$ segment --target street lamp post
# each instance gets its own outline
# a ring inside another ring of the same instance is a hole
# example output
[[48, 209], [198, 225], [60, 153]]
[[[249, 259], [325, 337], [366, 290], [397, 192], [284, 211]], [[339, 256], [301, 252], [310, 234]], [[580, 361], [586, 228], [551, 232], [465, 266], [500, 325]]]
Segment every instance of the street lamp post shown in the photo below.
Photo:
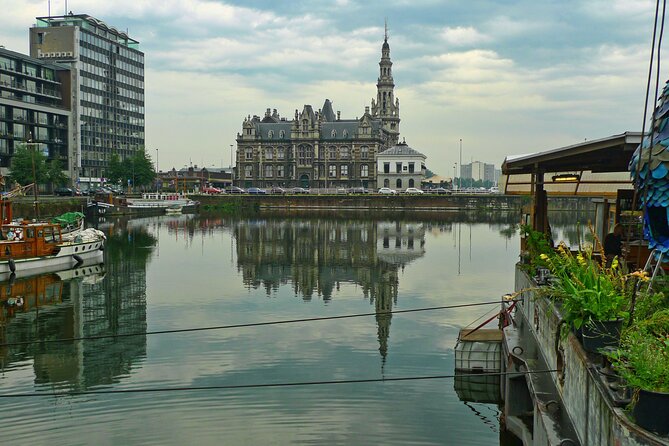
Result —
[[233, 164], [233, 144], [230, 144], [230, 173], [231, 177], [230, 180], [230, 184], [232, 187], [233, 183], [233, 170], [234, 172]]
[[461, 190], [462, 170], [462, 138], [460, 138], [459, 143], [459, 156], [460, 174], [458, 178], [458, 188], [459, 192]]
[[25, 144], [26, 148], [31, 151], [32, 172], [33, 176], [34, 207], [35, 216], [39, 219], [38, 193], [37, 184], [36, 170], [35, 161], [35, 146], [39, 147], [41, 143], [32, 143], [32, 134], [33, 133], [29, 132], [27, 140]]
[[160, 179], [159, 174], [159, 152], [157, 147], [156, 150], [156, 192], [158, 192]]
[[455, 183], [456, 173], [457, 163], [454, 163], [453, 170], [454, 168], [454, 173], [451, 186], [451, 188], [452, 190], [455, 185]]

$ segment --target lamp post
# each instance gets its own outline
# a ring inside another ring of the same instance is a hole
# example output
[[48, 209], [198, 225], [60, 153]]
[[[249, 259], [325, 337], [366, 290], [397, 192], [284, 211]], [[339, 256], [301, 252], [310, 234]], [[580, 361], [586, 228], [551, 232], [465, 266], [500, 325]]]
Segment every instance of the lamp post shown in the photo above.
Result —
[[157, 147], [156, 150], [156, 192], [158, 192], [160, 179], [159, 174], [159, 152]]
[[39, 218], [38, 193], [37, 186], [36, 168], [35, 161], [35, 146], [40, 146], [40, 143], [32, 143], [32, 132], [29, 131], [27, 141], [25, 144], [26, 148], [31, 151], [32, 172], [33, 176], [34, 210], [36, 218]]
[[230, 180], [230, 184], [232, 187], [233, 183], [233, 170], [234, 172], [233, 164], [233, 144], [230, 144], [230, 173], [231, 177]]
[[451, 186], [451, 188], [452, 190], [455, 185], [455, 183], [456, 173], [457, 163], [454, 163], [453, 170], [454, 168], [454, 173]]
[[459, 143], [459, 156], [460, 174], [458, 177], [458, 188], [459, 192], [461, 190], [462, 170], [462, 138], [460, 138]]

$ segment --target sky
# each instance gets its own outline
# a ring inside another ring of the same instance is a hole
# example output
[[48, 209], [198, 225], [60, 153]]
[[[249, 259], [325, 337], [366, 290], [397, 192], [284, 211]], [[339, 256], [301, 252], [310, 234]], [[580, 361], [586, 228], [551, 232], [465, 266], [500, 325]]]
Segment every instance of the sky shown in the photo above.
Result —
[[[231, 151], [246, 115], [262, 115], [270, 107], [289, 119], [307, 103], [319, 110], [327, 97], [343, 118], [358, 118], [375, 95], [385, 20], [387, 20], [396, 96], [400, 101], [400, 139], [427, 156], [426, 166], [438, 175], [452, 176], [462, 148], [462, 162], [480, 161], [500, 166], [505, 156], [537, 152], [630, 131], [641, 131], [655, 6], [650, 0], [507, 0], [503, 1], [409, 0], [243, 0], [69, 0], [51, 0], [51, 15], [60, 15], [67, 11], [94, 16], [137, 39], [145, 55], [146, 149], [162, 170], [192, 165], [221, 167], [230, 165]], [[29, 54], [28, 30], [37, 17], [48, 15], [48, 0], [0, 0], [0, 44], [13, 51]], [[669, 76], [660, 73], [661, 86]]]

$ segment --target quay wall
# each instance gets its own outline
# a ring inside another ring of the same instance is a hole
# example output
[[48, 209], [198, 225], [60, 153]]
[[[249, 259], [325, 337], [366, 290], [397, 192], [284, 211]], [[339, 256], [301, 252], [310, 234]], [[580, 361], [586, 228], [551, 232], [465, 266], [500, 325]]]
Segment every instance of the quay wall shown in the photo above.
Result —
[[[640, 428], [628, 418], [622, 407], [615, 406], [596, 367], [600, 362], [600, 356], [586, 353], [575, 335], [571, 332], [566, 336], [561, 335], [562, 320], [559, 312], [547, 297], [536, 292], [538, 286], [525, 272], [516, 265], [516, 291], [525, 290], [520, 295], [521, 302], [517, 307], [522, 317], [518, 318], [520, 323], [529, 325], [529, 331], [535, 340], [549, 370], [559, 370], [551, 373], [551, 377], [561, 397], [562, 402], [582, 445], [604, 446], [615, 445], [620, 446], [669, 445], [668, 441]], [[547, 444], [536, 441], [532, 444]], [[539, 421], [535, 413], [535, 422]], [[545, 430], [552, 430], [547, 425]]]

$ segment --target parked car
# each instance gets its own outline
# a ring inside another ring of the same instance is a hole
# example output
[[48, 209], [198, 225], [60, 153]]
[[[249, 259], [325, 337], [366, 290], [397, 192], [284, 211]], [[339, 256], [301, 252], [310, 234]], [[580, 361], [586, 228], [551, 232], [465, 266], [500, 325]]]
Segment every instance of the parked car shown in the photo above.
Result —
[[397, 193], [396, 191], [387, 187], [383, 187], [378, 190], [378, 192], [379, 194], [394, 195]]
[[288, 189], [288, 191], [287, 192], [291, 194], [308, 194], [309, 192], [309, 190], [301, 187], [295, 187]]
[[70, 188], [66, 187], [59, 187], [54, 190], [54, 195], [61, 196], [74, 196], [75, 194], [74, 190]]
[[235, 186], [230, 186], [226, 188], [225, 191], [230, 194], [241, 194], [245, 193], [245, 190], [239, 187]]
[[219, 194], [223, 193], [223, 190], [220, 189], [212, 186], [207, 186], [202, 188], [202, 193], [209, 194]]
[[104, 187], [99, 187], [95, 188], [92, 188], [88, 190], [88, 195], [93, 196], [97, 194], [113, 194], [113, 191], [108, 188]]
[[255, 187], [252, 187], [247, 189], [247, 193], [250, 194], [254, 194], [258, 195], [261, 194], [263, 195], [267, 193], [267, 191], [263, 189]]
[[449, 189], [447, 189], [442, 187], [438, 187], [430, 190], [431, 193], [442, 194], [449, 194], [449, 195], [453, 192]]
[[420, 189], [414, 187], [410, 187], [405, 190], [406, 195], [407, 194], [422, 194], [425, 192]]
[[272, 187], [269, 192], [271, 194], [284, 194], [286, 193], [286, 189], [279, 187]]
[[348, 192], [351, 194], [365, 194], [369, 193], [369, 191], [363, 187], [352, 187], [354, 188], [350, 188]]

